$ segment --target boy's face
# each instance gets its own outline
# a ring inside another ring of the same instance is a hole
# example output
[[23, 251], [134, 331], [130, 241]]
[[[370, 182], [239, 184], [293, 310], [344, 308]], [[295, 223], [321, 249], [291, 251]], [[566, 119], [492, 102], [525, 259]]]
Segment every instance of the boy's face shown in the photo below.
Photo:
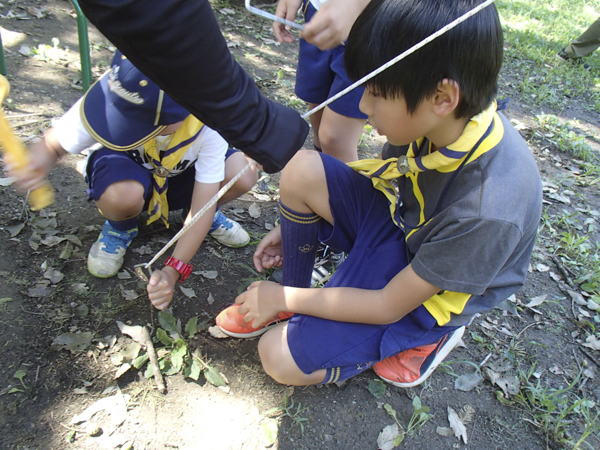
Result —
[[165, 136], [175, 132], [178, 128], [182, 125], [183, 121], [182, 121], [166, 126], [166, 128], [158, 135]]
[[406, 104], [403, 98], [399, 97], [391, 99], [386, 99], [373, 91], [367, 86], [360, 102], [359, 107], [361, 111], [369, 116], [369, 123], [382, 135], [386, 136], [390, 143], [397, 146], [406, 145], [426, 135], [433, 125], [432, 118], [427, 107], [428, 101], [426, 100], [421, 103], [414, 114], [410, 114], [407, 110]]

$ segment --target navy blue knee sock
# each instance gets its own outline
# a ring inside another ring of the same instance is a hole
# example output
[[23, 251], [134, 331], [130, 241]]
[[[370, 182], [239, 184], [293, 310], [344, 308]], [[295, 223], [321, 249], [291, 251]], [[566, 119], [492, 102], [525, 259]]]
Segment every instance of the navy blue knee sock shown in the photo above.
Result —
[[137, 227], [137, 218], [133, 217], [135, 218], [129, 218], [124, 220], [116, 221], [108, 219], [109, 224], [115, 229], [121, 231], [128, 231], [132, 229]]
[[280, 200], [280, 219], [282, 239], [283, 257], [283, 272], [282, 285], [296, 287], [305, 288], [310, 287], [312, 272], [317, 251], [318, 235], [320, 216], [314, 213], [300, 213], [293, 210], [286, 206]]

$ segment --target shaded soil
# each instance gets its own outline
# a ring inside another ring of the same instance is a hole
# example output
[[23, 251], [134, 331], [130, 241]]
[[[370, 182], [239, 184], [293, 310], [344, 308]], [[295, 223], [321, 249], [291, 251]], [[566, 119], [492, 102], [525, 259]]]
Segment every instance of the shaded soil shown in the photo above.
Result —
[[[196, 349], [228, 379], [228, 393], [201, 379], [197, 382], [178, 374], [166, 378], [168, 394], [158, 394], [153, 383], [133, 368], [115, 382], [111, 351], [131, 341], [120, 333], [115, 321], [157, 328], [157, 317], [144, 294], [144, 284], [133, 275], [133, 265], [148, 261], [180, 229], [180, 219], [173, 213], [171, 229], [141, 225], [140, 233], [127, 254], [124, 267], [130, 278], [95, 279], [87, 273], [85, 258], [104, 220], [86, 199], [84, 182], [77, 169], [86, 156], [69, 156], [52, 173], [49, 180], [56, 190], [56, 202], [44, 211], [32, 214], [24, 205], [24, 199], [7, 186], [0, 189], [0, 448], [17, 449], [51, 448], [56, 449], [132, 448], [141, 449], [256, 449], [270, 445], [265, 426], [276, 422], [279, 435], [272, 449], [377, 448], [377, 436], [384, 427], [394, 422], [383, 406], [389, 403], [406, 428], [413, 412], [412, 399], [418, 395], [433, 417], [401, 444], [408, 449], [468, 447], [461, 440], [436, 433], [436, 427], [448, 427], [447, 407], [459, 410], [469, 404], [476, 411], [467, 426], [469, 447], [480, 449], [536, 449], [568, 447], [549, 434], [536, 409], [519, 402], [487, 379], [468, 392], [455, 389], [456, 376], [472, 373], [482, 362], [503, 376], [520, 376], [522, 394], [526, 393], [522, 374], [534, 367], [528, 381], [549, 392], [576, 382], [568, 397], [598, 402], [598, 351], [582, 345], [598, 324], [598, 313], [576, 303], [570, 292], [582, 293], [576, 277], [556, 256], [565, 223], [597, 242], [600, 202], [594, 174], [585, 174], [580, 162], [556, 150], [534, 119], [539, 107], [520, 100], [511, 102], [507, 113], [530, 143], [545, 181], [555, 184], [570, 203], [545, 197], [546, 217], [538, 241], [527, 282], [514, 301], [475, 320], [464, 335], [464, 346], [456, 349], [424, 385], [406, 390], [388, 387], [379, 399], [368, 388], [377, 377], [370, 370], [341, 385], [292, 388], [276, 384], [262, 371], [254, 340], [217, 339], [204, 330], [188, 341], [191, 350]], [[12, 92], [4, 110], [23, 141], [33, 140], [80, 97], [76, 25], [71, 4], [65, 0], [21, 0], [0, 6], [2, 37]], [[192, 316], [211, 327], [217, 314], [257, 275], [249, 269], [255, 244], [276, 220], [278, 175], [266, 176], [252, 191], [223, 209], [226, 214], [241, 222], [256, 241], [245, 249], [228, 249], [208, 238], [192, 262], [196, 269], [185, 285], [196, 297], [177, 292], [171, 313], [185, 324]], [[293, 96], [297, 45], [275, 46], [269, 22], [249, 15], [237, 5], [215, 5], [216, 13], [232, 52], [269, 98], [302, 110], [305, 106]], [[127, 402], [125, 421], [111, 425], [111, 415], [99, 413], [94, 419], [103, 429], [100, 437], [90, 437], [83, 427], [69, 422], [91, 404], [121, 392]], [[556, 116], [579, 119], [588, 145], [597, 152], [599, 116], [583, 99], [574, 99]], [[93, 332], [96, 338], [113, 336], [119, 339], [112, 350], [96, 342], [79, 353], [51, 350], [53, 339], [67, 332]], [[93, 27], [89, 27], [94, 77], [103, 73], [112, 57], [111, 46]], [[581, 414], [570, 414], [563, 419], [567, 438], [579, 439], [586, 426]], [[502, 72], [502, 95], [518, 99], [518, 74]], [[361, 158], [376, 155], [383, 144], [382, 138], [366, 134], [360, 148]], [[23, 47], [37, 48], [41, 44], [51, 47], [42, 57], [22, 56]], [[598, 431], [585, 441], [593, 448], [600, 447]], [[545, 302], [530, 308], [522, 306], [544, 294]], [[287, 412], [268, 412], [286, 402]], [[217, 271], [216, 278], [203, 276], [199, 271]], [[248, 212], [251, 205], [260, 208], [260, 216]], [[19, 371], [26, 372], [21, 382], [13, 376]], [[60, 41], [52, 51], [52, 37]]]

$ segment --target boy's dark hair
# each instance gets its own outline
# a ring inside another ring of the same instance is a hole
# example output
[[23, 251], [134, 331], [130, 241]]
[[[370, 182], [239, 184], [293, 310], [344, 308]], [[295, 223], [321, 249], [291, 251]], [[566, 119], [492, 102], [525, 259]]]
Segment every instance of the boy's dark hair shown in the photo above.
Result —
[[[403, 97], [409, 113], [414, 113], [421, 102], [435, 94], [438, 85], [445, 77], [455, 81], [460, 85], [461, 97], [455, 112], [455, 118], [471, 117], [484, 110], [496, 96], [498, 75], [503, 59], [503, 36], [496, 8], [492, 4], [407, 57], [388, 68], [367, 82], [368, 87], [385, 98]], [[344, 56], [347, 73], [351, 79], [358, 80], [429, 36], [483, 2], [482, 0], [372, 0], [355, 22], [348, 39]]]

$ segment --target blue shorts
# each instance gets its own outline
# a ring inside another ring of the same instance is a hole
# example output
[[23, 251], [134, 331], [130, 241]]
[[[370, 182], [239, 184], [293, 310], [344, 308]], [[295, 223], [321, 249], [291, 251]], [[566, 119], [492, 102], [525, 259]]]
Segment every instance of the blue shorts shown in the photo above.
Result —
[[[335, 272], [325, 287], [351, 287], [367, 289], [381, 289], [408, 264], [404, 234], [391, 220], [388, 201], [382, 193], [374, 188], [370, 180], [329, 155], [321, 154], [326, 174], [330, 206], [334, 220], [334, 226], [322, 220], [318, 239], [331, 247], [349, 252], [347, 258]], [[339, 322], [303, 315], [296, 314], [289, 321], [287, 334], [288, 344], [295, 362], [302, 371], [308, 374], [320, 369], [328, 369], [324, 383], [339, 382], [356, 375], [379, 361], [408, 349], [435, 342], [456, 328], [439, 326], [433, 316], [421, 305], [397, 322], [386, 325], [377, 325]]]
[[[88, 199], [97, 201], [110, 185], [119, 181], [132, 180], [139, 182], [144, 188], [145, 210], [152, 195], [152, 172], [138, 163], [127, 152], [117, 151], [104, 148], [93, 152], [88, 159], [86, 169], [86, 180], [88, 184]], [[181, 173], [168, 179], [167, 199], [171, 212], [190, 207], [194, 187], [195, 179], [195, 166], [193, 165]], [[228, 149], [225, 159], [238, 151], [234, 149]]]
[[[299, 50], [295, 90], [296, 95], [301, 99], [310, 103], [319, 104], [346, 88], [352, 84], [347, 75], [344, 65], [344, 54], [345, 46], [341, 45], [329, 50], [323, 51], [301, 38]], [[365, 87], [357, 87], [327, 106], [335, 112], [346, 117], [364, 119], [368, 117], [359, 110], [359, 104]], [[308, 23], [316, 11], [308, 0], [304, 0], [305, 19]]]

